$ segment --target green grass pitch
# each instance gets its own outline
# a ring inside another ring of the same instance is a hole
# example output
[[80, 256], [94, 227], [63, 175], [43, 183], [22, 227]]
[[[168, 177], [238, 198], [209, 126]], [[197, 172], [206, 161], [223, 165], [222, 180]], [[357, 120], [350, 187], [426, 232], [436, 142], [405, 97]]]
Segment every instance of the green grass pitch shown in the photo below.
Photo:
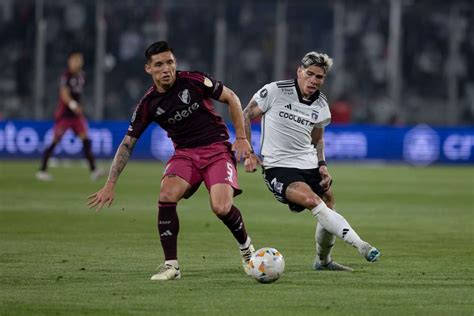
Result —
[[241, 210], [248, 230], [257, 248], [268, 246], [277, 248], [285, 255], [286, 269], [280, 280], [272, 284], [260, 284], [243, 274], [235, 241], [227, 229], [210, 211], [207, 193], [202, 186], [194, 197], [179, 204], [180, 228], [178, 251], [183, 277], [180, 281], [158, 283], [148, 280], [163, 258], [156, 229], [157, 199], [163, 165], [156, 163], [131, 160], [118, 182], [114, 206], [99, 213], [86, 208], [86, 196], [101, 188], [103, 181], [91, 183], [86, 169], [79, 163], [50, 169], [56, 180], [50, 183], [36, 182], [34, 175], [39, 161], [0, 161], [0, 315], [84, 314], [117, 315], [205, 315], [319, 315], [474, 315], [474, 167], [442, 167], [416, 168], [405, 166], [331, 165], [337, 210], [344, 215], [361, 236], [381, 250], [382, 256], [376, 264], [367, 263], [355, 250], [338, 239], [333, 255], [336, 260], [355, 269], [353, 273], [316, 272], [311, 269], [315, 253], [314, 235], [315, 221], [309, 212], [291, 214], [285, 205], [278, 203], [266, 189], [260, 173], [248, 174], [239, 169], [240, 183], [245, 193], [234, 200]]

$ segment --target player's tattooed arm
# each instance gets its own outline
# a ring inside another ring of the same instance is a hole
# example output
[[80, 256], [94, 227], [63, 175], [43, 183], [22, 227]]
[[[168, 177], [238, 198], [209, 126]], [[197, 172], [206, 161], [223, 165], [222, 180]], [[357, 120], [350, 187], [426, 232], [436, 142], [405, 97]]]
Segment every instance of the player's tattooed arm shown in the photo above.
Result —
[[102, 209], [104, 205], [111, 206], [114, 200], [115, 195], [114, 190], [115, 184], [120, 174], [125, 167], [136, 143], [137, 139], [133, 137], [126, 135], [122, 141], [116, 153], [110, 169], [108, 179], [105, 186], [95, 193], [88, 196], [88, 208], [96, 208], [96, 212], [98, 212]]
[[137, 141], [137, 139], [133, 137], [126, 135], [122, 141], [116, 153], [111, 166], [108, 177], [107, 182], [116, 183], [119, 176], [125, 167], [127, 163]]
[[250, 142], [251, 140], [251, 120], [255, 118], [260, 117], [263, 113], [263, 112], [258, 105], [258, 104], [253, 98], [246, 107], [243, 112], [245, 128], [248, 141]]

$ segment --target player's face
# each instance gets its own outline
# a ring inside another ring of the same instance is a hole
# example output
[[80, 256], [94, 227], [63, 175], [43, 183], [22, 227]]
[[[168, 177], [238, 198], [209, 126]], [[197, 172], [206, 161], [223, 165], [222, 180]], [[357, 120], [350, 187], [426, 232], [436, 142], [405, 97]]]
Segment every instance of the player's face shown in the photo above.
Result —
[[152, 76], [154, 82], [160, 92], [163, 92], [169, 89], [174, 83], [176, 79], [176, 60], [172, 52], [163, 52], [152, 56], [149, 62], [145, 66], [145, 71]]
[[297, 73], [298, 80], [298, 84], [304, 97], [308, 97], [320, 89], [324, 82], [326, 75], [323, 68], [313, 65], [307, 68], [299, 67]]
[[76, 53], [70, 56], [68, 60], [68, 66], [69, 70], [73, 73], [75, 73], [79, 72], [82, 68], [84, 63], [82, 54]]

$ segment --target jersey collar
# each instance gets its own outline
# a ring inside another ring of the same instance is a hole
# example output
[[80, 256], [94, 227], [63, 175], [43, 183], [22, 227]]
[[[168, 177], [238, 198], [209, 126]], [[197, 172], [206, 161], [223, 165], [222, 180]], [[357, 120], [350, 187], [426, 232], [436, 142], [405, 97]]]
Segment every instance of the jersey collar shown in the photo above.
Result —
[[310, 96], [309, 100], [305, 100], [302, 95], [296, 78], [295, 80], [294, 78], [296, 90], [298, 95], [299, 102], [305, 104], [310, 105], [319, 98], [320, 94], [320, 90], [317, 91]]

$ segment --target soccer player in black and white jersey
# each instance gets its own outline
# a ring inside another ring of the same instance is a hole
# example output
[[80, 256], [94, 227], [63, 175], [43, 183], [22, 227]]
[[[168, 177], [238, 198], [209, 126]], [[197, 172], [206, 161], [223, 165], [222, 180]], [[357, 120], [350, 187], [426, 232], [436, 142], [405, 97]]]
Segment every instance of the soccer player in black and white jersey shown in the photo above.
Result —
[[360, 238], [344, 217], [334, 210], [334, 197], [331, 189], [332, 179], [325, 160], [324, 143], [324, 129], [330, 122], [331, 116], [326, 96], [320, 90], [333, 61], [325, 54], [310, 51], [302, 59], [297, 71], [297, 79], [273, 82], [266, 85], [257, 91], [245, 109], [244, 116], [247, 137], [250, 143], [250, 120], [261, 116], [261, 151], [262, 161], [254, 152], [245, 159], [245, 171], [255, 172], [258, 162], [262, 164], [265, 182], [269, 189], [280, 202], [288, 204], [291, 211], [298, 212], [308, 209], [318, 220], [315, 234], [317, 255], [314, 264], [315, 270], [352, 271], [352, 269], [335, 262], [330, 255], [337, 236], [353, 247], [370, 262], [376, 261], [380, 255], [379, 250]]

